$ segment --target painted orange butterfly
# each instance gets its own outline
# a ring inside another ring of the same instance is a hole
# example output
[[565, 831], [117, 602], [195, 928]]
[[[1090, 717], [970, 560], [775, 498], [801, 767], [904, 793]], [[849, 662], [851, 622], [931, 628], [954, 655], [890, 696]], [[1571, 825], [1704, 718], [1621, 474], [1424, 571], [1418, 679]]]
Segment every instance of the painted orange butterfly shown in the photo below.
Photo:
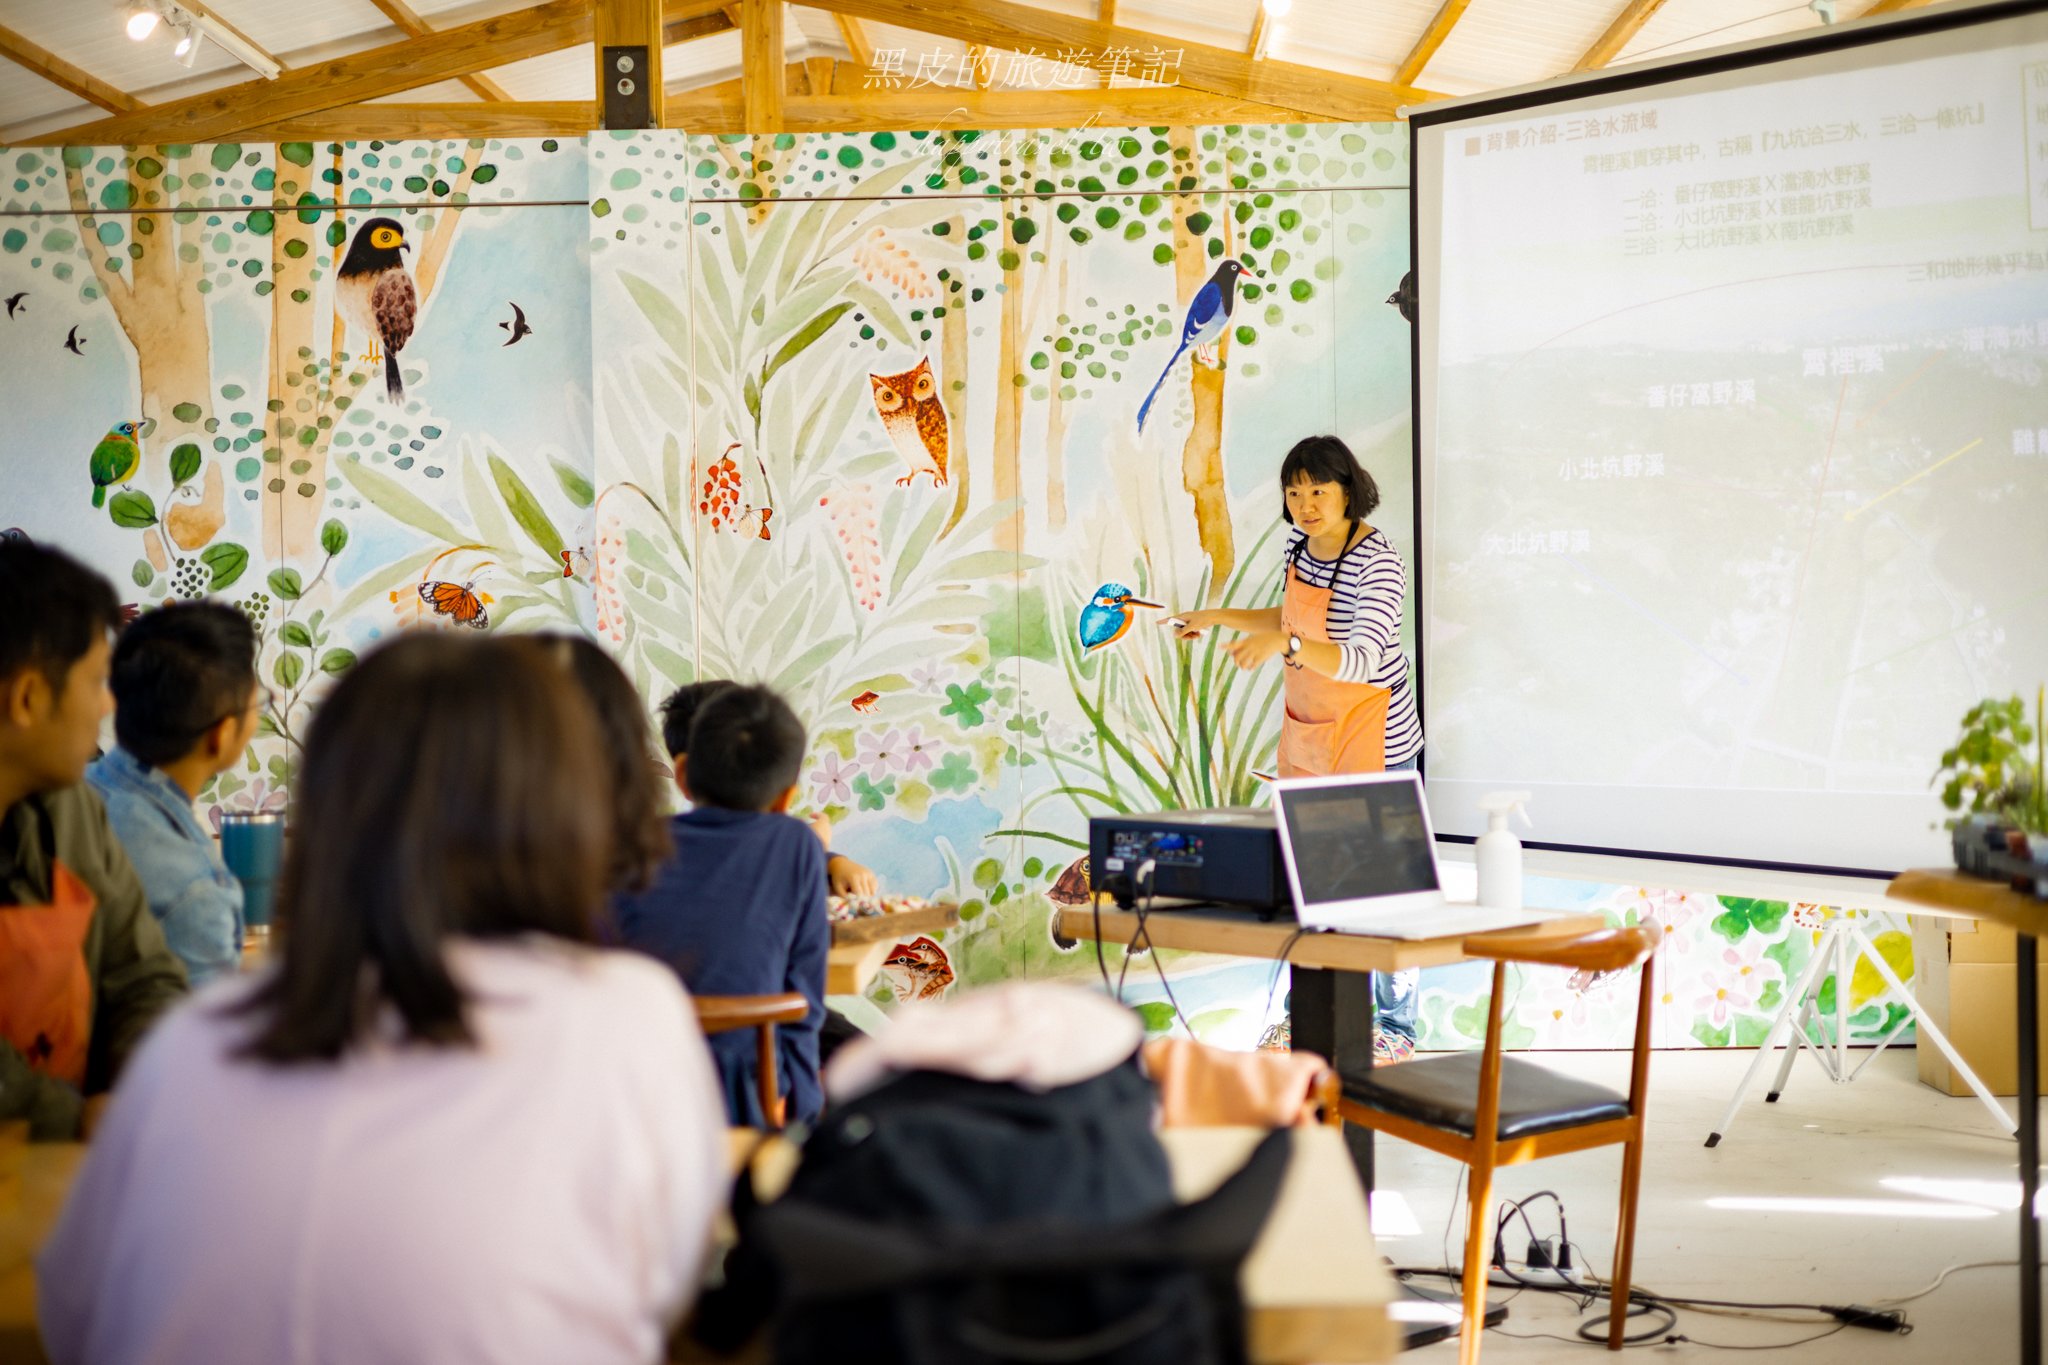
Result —
[[419, 584], [418, 592], [421, 599], [437, 615], [450, 617], [459, 624], [481, 629], [487, 626], [488, 618], [484, 603], [473, 591], [473, 581], [460, 584], [444, 581], [432, 581]]

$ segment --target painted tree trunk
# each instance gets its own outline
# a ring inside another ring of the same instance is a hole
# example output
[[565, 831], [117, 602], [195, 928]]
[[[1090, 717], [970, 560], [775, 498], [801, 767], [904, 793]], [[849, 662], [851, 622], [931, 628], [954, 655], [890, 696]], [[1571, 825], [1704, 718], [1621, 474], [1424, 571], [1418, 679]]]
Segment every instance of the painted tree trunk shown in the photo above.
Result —
[[[954, 491], [953, 506], [940, 537], [948, 535], [965, 517], [970, 507], [973, 462], [968, 434], [968, 367], [969, 363], [968, 288], [955, 274], [954, 280], [961, 286], [947, 298], [946, 314], [941, 321], [940, 392], [949, 428], [948, 477]], [[946, 220], [950, 241], [964, 241], [965, 216], [956, 214]]]
[[[1022, 362], [1024, 248], [1015, 239], [1013, 214], [1006, 208], [1003, 237], [1002, 286], [999, 307], [998, 363], [991, 495], [996, 504], [1013, 503], [1019, 498], [1019, 449], [1021, 442], [1023, 390], [1016, 381]], [[1024, 515], [1020, 504], [998, 522], [993, 533], [993, 548], [1003, 552], [1019, 552], [1023, 541]]]
[[[1222, 442], [1225, 376], [1230, 339], [1227, 331], [1215, 346], [1215, 367], [1204, 366], [1189, 356], [1192, 422], [1182, 450], [1182, 485], [1193, 500], [1199, 542], [1211, 565], [1206, 602], [1211, 607], [1221, 600], [1235, 566], [1235, 545], [1223, 469]], [[1174, 196], [1173, 225], [1177, 315], [1183, 315], [1216, 264], [1205, 252], [1205, 238], [1189, 227], [1188, 218], [1204, 210], [1201, 194], [1183, 194]], [[1196, 131], [1178, 128], [1173, 131], [1174, 159], [1183, 177], [1195, 175]], [[1219, 212], [1217, 230], [1229, 253], [1229, 217]]]
[[[1067, 494], [1064, 467], [1064, 447], [1068, 420], [1062, 392], [1063, 382], [1054, 366], [1049, 372], [1045, 443], [1044, 449], [1047, 473], [1046, 492], [1046, 513], [1048, 529], [1055, 531], [1063, 530], [1067, 523]], [[1067, 316], [1069, 309], [1069, 263], [1063, 250], [1056, 274], [1054, 313], [1056, 317]]]
[[[279, 213], [272, 234], [272, 297], [269, 409], [273, 423], [264, 452], [263, 493], [264, 545], [280, 563], [304, 556], [315, 546], [330, 432], [318, 428], [322, 391], [336, 376], [322, 378], [312, 294], [323, 229], [321, 221], [303, 222], [297, 213]], [[301, 432], [313, 431], [313, 444], [305, 444]]]

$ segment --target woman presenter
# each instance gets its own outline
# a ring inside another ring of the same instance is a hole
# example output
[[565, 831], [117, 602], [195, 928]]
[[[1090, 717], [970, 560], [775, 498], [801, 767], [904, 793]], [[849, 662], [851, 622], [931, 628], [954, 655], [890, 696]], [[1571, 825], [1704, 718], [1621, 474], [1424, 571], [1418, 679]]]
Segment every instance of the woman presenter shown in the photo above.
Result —
[[[1405, 563], [1383, 532], [1366, 521], [1380, 503], [1376, 484], [1340, 439], [1317, 435], [1295, 444], [1282, 463], [1283, 516], [1291, 526], [1283, 554], [1283, 597], [1278, 609], [1185, 611], [1182, 639], [1192, 639], [1211, 626], [1242, 632], [1226, 648], [1240, 668], [1250, 670], [1278, 658], [1284, 667], [1285, 712], [1279, 745], [1278, 770], [1283, 777], [1412, 770], [1424, 744], [1400, 636], [1406, 584]], [[1375, 975], [1379, 1023], [1374, 1049], [1381, 1060], [1400, 1061], [1413, 1054], [1416, 1032], [1415, 976], [1415, 971]]]

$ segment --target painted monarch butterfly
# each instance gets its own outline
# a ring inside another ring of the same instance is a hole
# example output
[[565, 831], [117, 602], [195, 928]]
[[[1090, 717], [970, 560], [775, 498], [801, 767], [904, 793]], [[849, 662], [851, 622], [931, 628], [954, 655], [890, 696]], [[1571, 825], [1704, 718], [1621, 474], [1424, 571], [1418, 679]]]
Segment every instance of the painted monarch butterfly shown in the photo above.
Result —
[[432, 581], [420, 584], [418, 590], [421, 600], [430, 607], [436, 615], [452, 617], [458, 624], [480, 629], [485, 628], [489, 620], [483, 602], [473, 591], [473, 582], [459, 584], [443, 581]]

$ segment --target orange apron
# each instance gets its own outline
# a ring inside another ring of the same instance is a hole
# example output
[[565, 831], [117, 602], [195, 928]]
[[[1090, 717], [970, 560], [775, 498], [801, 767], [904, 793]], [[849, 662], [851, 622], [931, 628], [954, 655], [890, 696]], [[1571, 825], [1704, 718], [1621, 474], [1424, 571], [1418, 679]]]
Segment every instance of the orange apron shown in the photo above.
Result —
[[0, 1036], [13, 1045], [35, 1071], [80, 1087], [86, 1076], [92, 1009], [92, 987], [83, 950], [96, 900], [90, 888], [58, 861], [52, 866], [52, 892], [50, 905], [0, 906]]
[[[1279, 744], [1278, 767], [1281, 777], [1317, 776], [1384, 771], [1385, 765], [1385, 735], [1391, 692], [1385, 688], [1324, 677], [1293, 662], [1285, 662], [1284, 694], [1286, 713]], [[1334, 588], [1314, 588], [1301, 577], [1290, 554], [1282, 607], [1282, 630], [1305, 642], [1332, 642], [1327, 621]], [[1356, 546], [1347, 546], [1331, 575], [1334, 586], [1345, 556]]]

